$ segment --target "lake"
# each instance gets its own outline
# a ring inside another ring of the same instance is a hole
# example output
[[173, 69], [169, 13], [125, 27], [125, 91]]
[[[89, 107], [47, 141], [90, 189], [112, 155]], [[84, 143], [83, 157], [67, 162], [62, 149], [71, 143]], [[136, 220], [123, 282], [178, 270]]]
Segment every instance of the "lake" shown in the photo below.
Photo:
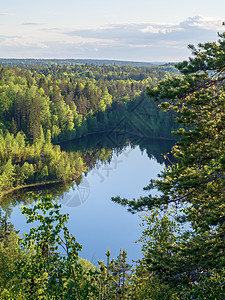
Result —
[[[63, 150], [68, 151], [81, 152], [89, 168], [88, 173], [83, 175], [79, 182], [64, 186], [56, 185], [47, 188], [47, 192], [56, 194], [58, 199], [62, 206], [62, 213], [69, 213], [69, 220], [68, 227], [71, 233], [76, 236], [77, 240], [83, 247], [80, 257], [90, 260], [96, 266], [98, 260], [105, 260], [105, 254], [109, 248], [112, 254], [111, 258], [117, 256], [121, 248], [127, 250], [128, 256], [128, 261], [136, 260], [141, 257], [141, 243], [135, 243], [141, 236], [142, 229], [139, 224], [141, 223], [140, 214], [131, 214], [123, 207], [111, 201], [111, 197], [119, 195], [119, 196], [130, 199], [148, 194], [142, 188], [149, 184], [150, 179], [156, 178], [157, 174], [165, 167], [165, 161], [163, 155], [169, 152], [174, 142], [165, 140], [149, 139], [145, 139], [134, 137], [119, 136], [105, 137], [97, 135], [88, 137], [84, 139], [62, 144]], [[21, 214], [18, 203], [21, 196], [17, 194], [12, 199], [12, 203], [7, 209], [11, 209], [11, 221], [17, 230], [22, 234], [28, 231], [30, 226], [26, 223], [25, 217]], [[22, 199], [26, 198], [23, 191]]]

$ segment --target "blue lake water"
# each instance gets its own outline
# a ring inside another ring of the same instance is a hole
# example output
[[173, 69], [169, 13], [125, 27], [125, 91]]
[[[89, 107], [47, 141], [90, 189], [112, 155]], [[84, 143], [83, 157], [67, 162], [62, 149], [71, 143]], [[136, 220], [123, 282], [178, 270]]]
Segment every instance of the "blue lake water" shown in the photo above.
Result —
[[[80, 256], [89, 260], [96, 265], [98, 260], [105, 260], [105, 254], [109, 248], [112, 254], [111, 258], [117, 256], [121, 248], [127, 250], [128, 256], [128, 261], [137, 260], [142, 256], [140, 243], [135, 243], [141, 236], [142, 229], [139, 224], [141, 223], [140, 214], [131, 214], [123, 207], [111, 201], [111, 197], [118, 195], [125, 198], [132, 199], [136, 197], [147, 195], [147, 192], [143, 191], [143, 187], [147, 185], [151, 179], [156, 178], [157, 174], [164, 168], [164, 164], [157, 161], [155, 157], [149, 158], [149, 154], [144, 148], [137, 145], [132, 147], [129, 145], [123, 147], [119, 155], [116, 149], [112, 150], [111, 160], [106, 162], [98, 161], [94, 168], [87, 173], [83, 178], [81, 183], [78, 187], [76, 184], [59, 199], [62, 205], [62, 213], [69, 213], [69, 218], [68, 227], [71, 233], [76, 236], [77, 241], [83, 246]], [[31, 225], [26, 224], [25, 218], [21, 213], [18, 205], [13, 208], [11, 215], [11, 220], [17, 230], [20, 230], [20, 234], [26, 233]]]

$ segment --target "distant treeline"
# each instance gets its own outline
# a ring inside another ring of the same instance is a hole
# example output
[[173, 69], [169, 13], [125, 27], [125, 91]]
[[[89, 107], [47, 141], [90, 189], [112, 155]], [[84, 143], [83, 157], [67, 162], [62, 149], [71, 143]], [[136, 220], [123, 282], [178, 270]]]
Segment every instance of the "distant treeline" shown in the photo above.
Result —
[[10, 65], [18, 65], [16, 66], [24, 65], [28, 65], [26, 66], [33, 65], [70, 65], [77, 64], [86, 65], [84, 64], [91, 65], [96, 65], [101, 66], [105, 65], [118, 66], [138, 66], [140, 67], [145, 66], [149, 67], [150, 66], [161, 66], [159, 67], [166, 66], [170, 66], [172, 70], [176, 70], [172, 67], [176, 64], [172, 63], [153, 62], [155, 63], [147, 62], [125, 61], [115, 60], [93, 59], [19, 59], [13, 58], [9, 59], [5, 58], [0, 58], [0, 64], [9, 66]]

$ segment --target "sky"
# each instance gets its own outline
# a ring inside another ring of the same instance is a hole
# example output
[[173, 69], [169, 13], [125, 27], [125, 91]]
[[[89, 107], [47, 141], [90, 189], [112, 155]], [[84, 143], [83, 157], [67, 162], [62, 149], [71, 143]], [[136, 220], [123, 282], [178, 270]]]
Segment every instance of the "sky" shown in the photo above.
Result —
[[223, 32], [225, 27], [221, 25], [225, 18], [225, 0], [219, 0], [134, 0], [115, 0], [111, 1], [105, 0], [37, 0], [0, 0], [0, 58], [59, 58], [63, 59], [70, 58], [107, 59], [133, 61], [154, 62], [174, 62], [186, 60], [191, 54], [187, 47], [188, 43], [196, 45], [200, 42], [216, 41], [218, 39], [217, 32]]

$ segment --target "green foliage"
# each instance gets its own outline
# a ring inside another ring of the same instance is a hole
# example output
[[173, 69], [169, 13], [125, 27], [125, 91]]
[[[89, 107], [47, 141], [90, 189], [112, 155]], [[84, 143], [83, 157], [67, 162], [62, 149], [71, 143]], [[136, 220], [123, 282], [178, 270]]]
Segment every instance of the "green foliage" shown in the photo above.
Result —
[[18, 238], [17, 234], [11, 224], [7, 222], [6, 216], [1, 218], [0, 231], [0, 299], [89, 299], [93, 300], [104, 299], [133, 299], [130, 286], [130, 276], [131, 266], [126, 262], [127, 252], [121, 250], [119, 256], [115, 259], [110, 260], [110, 251], [106, 252], [107, 258], [107, 265], [100, 261], [98, 269], [88, 261], [79, 257], [78, 254], [82, 247], [69, 232], [66, 226], [68, 219], [68, 214], [60, 214], [60, 206], [55, 202], [51, 196], [42, 197], [38, 200], [34, 195], [36, 201], [31, 207], [22, 207], [22, 213], [27, 216], [27, 222], [36, 224], [30, 230], [29, 234], [24, 234], [23, 238]]
[[50, 141], [50, 133], [48, 130], [46, 141], [44, 136], [42, 136], [31, 145], [27, 144], [24, 136], [20, 132], [15, 136], [12, 134], [8, 133], [4, 136], [0, 131], [0, 138], [1, 142], [0, 147], [0, 195], [15, 188], [31, 184], [48, 182], [53, 181], [68, 181], [80, 176], [85, 169], [82, 158], [78, 157], [76, 153], [67, 154], [66, 152], [60, 150], [60, 146], [53, 146]]
[[107, 259], [107, 265], [105, 265], [103, 261], [99, 261], [99, 273], [98, 277], [99, 289], [100, 299], [132, 299], [132, 297], [130, 285], [131, 273], [132, 265], [127, 264], [127, 252], [121, 249], [117, 259], [113, 258], [110, 262], [110, 257], [111, 253], [109, 249], [106, 253]]
[[[38, 139], [50, 129], [53, 141], [58, 142], [83, 136], [88, 133], [97, 132], [104, 127], [105, 131], [111, 129], [97, 116], [105, 111], [108, 119], [111, 110], [117, 110], [117, 106], [112, 106], [116, 103], [125, 105], [129, 102], [144, 94], [147, 84], [154, 86], [158, 80], [169, 77], [169, 73], [162, 68], [156, 67], [106, 66], [68, 65], [62, 66], [58, 65], [46, 66], [35, 65], [22, 68], [5, 66], [1, 67], [0, 98], [0, 103], [1, 111], [0, 118], [4, 131], [8, 130], [15, 135], [19, 131], [23, 131], [28, 139], [32, 141]], [[90, 124], [85, 124], [88, 119]], [[116, 121], [112, 120], [114, 126]]]
[[21, 299], [36, 299], [93, 299], [91, 297], [95, 295], [96, 290], [89, 275], [96, 273], [92, 268], [86, 268], [85, 272], [78, 257], [78, 253], [82, 248], [76, 241], [74, 236], [70, 235], [66, 225], [69, 216], [60, 214], [60, 205], [54, 202], [50, 196], [39, 200], [32, 208], [22, 207], [22, 213], [26, 215], [28, 223], [38, 222], [39, 225], [30, 229], [30, 233], [26, 234], [20, 241], [20, 246], [23, 253], [27, 253], [26, 258], [14, 265], [14, 269], [9, 274], [9, 281], [16, 277], [16, 282], [9, 287], [8, 291], [11, 296], [16, 297], [21, 294]]
[[179, 256], [180, 254], [178, 245], [182, 242], [182, 231], [177, 223], [174, 218], [174, 212], [173, 210], [167, 213], [159, 212], [157, 209], [150, 214], [147, 213], [144, 219], [143, 218], [142, 226], [145, 226], [140, 240], [143, 244], [142, 248], [144, 259], [146, 262], [148, 270], [153, 272], [156, 271], [159, 277], [163, 277], [163, 278], [172, 276], [171, 267], [173, 268], [173, 272], [176, 273], [175, 266], [176, 262], [179, 265], [181, 259]]
[[[7, 219], [7, 214], [0, 210], [0, 299], [10, 299], [10, 294], [8, 290], [12, 284], [18, 283], [16, 276], [13, 276], [10, 281], [7, 276], [7, 275], [14, 270], [15, 264], [22, 261], [26, 256], [26, 254], [20, 251], [20, 246], [19, 248], [18, 240], [17, 231], [15, 231], [14, 227]], [[19, 300], [19, 293], [18, 298]]]
[[[223, 299], [224, 292], [224, 269], [213, 269], [203, 270], [193, 269], [190, 273], [186, 272], [187, 266], [193, 258], [193, 254], [191, 259], [186, 256], [184, 257], [183, 247], [186, 247], [187, 233], [176, 220], [173, 208], [167, 212], [161, 212], [158, 210], [146, 214], [142, 219], [142, 226], [144, 226], [143, 234], [139, 242], [142, 242], [143, 259], [139, 261], [134, 274], [131, 280], [131, 286], [136, 299]], [[192, 248], [190, 252], [195, 250]]]
[[[155, 211], [149, 220], [149, 226], [143, 237], [145, 254], [144, 261], [146, 268], [142, 271], [147, 273], [146, 279], [153, 275], [153, 280], [159, 280], [163, 285], [167, 285], [170, 289], [177, 285], [181, 288], [181, 292], [173, 291], [179, 299], [224, 299], [224, 264], [225, 260], [224, 241], [225, 225], [224, 221], [225, 209], [224, 199], [225, 181], [224, 155], [225, 151], [225, 130], [224, 126], [225, 116], [224, 62], [225, 44], [225, 37], [223, 33], [219, 42], [199, 44], [197, 48], [189, 46], [194, 57], [182, 63], [177, 66], [183, 76], [171, 78], [165, 81], [160, 82], [157, 87], [148, 89], [148, 95], [159, 101], [161, 110], [172, 111], [175, 115], [176, 121], [183, 126], [174, 133], [181, 137], [179, 142], [173, 147], [172, 151], [177, 162], [165, 169], [156, 180], [152, 180], [145, 190], [157, 189], [161, 193], [157, 196], [151, 195], [134, 200], [121, 199], [117, 197], [113, 200], [127, 207], [134, 212], [146, 209], [151, 210], [158, 209], [165, 212], [168, 208], [174, 207], [177, 211], [174, 222], [164, 216], [160, 219], [153, 218]], [[180, 231], [181, 225], [185, 228]], [[149, 241], [144, 239], [149, 236]]]
[[0, 195], [15, 188], [28, 185], [56, 181], [67, 181], [78, 177], [85, 169], [81, 160], [76, 157], [70, 157], [56, 146], [50, 144], [69, 140], [100, 132], [114, 132], [127, 133], [140, 136], [147, 136], [170, 137], [170, 130], [175, 128], [171, 116], [165, 119], [165, 114], [159, 111], [153, 100], [149, 100], [145, 95], [145, 88], [150, 83], [153, 87], [159, 79], [167, 78], [169, 74], [164, 68], [148, 67], [117, 66], [55, 65], [44, 66], [36, 65], [23, 67], [7, 66], [0, 66], [0, 128], [2, 128], [0, 135]]

